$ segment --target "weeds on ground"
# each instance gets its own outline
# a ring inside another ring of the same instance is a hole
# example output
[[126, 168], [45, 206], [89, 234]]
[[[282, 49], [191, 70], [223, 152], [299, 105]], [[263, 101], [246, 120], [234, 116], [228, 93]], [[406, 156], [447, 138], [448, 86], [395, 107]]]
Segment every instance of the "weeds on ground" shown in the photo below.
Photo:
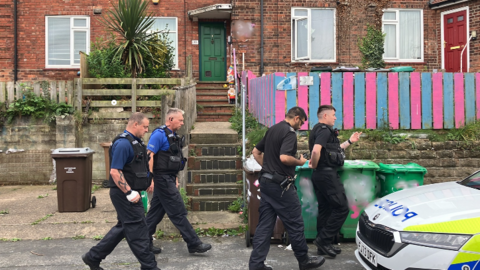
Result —
[[96, 235], [98, 236], [94, 236], [93, 239], [94, 240], [95, 240], [99, 241], [103, 239], [105, 237], [102, 235]]
[[91, 191], [92, 194], [96, 191], [102, 187], [99, 185], [93, 185], [92, 188], [92, 193]]
[[9, 214], [9, 212], [6, 208], [5, 210], [1, 210], [0, 212], [0, 216], [1, 215]]
[[86, 236], [84, 235], [77, 235], [71, 238], [74, 240], [85, 239]]
[[37, 220], [30, 224], [32, 225], [36, 225], [52, 216], [54, 215], [52, 214], [47, 214], [47, 215]]
[[50, 237], [44, 237], [46, 238], [42, 238], [42, 240], [52, 240], [52, 238]]
[[39, 199], [45, 198], [49, 196], [48, 192], [46, 195], [40, 195], [36, 198]]
[[9, 239], [5, 238], [0, 238], [0, 241], [7, 242], [17, 242], [22, 240], [19, 238], [13, 238]]

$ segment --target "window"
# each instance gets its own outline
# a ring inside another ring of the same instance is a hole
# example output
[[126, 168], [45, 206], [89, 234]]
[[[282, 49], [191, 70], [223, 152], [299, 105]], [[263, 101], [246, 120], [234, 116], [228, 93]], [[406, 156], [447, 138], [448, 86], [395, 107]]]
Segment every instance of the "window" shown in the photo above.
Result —
[[80, 51], [87, 53], [89, 53], [90, 41], [90, 21], [89, 17], [81, 16], [46, 16], [46, 67], [67, 67], [78, 68], [80, 64]]
[[154, 18], [155, 22], [153, 26], [152, 27], [152, 31], [162, 31], [168, 32], [168, 36], [169, 40], [173, 43], [170, 44], [174, 47], [174, 68], [178, 70], [178, 37], [177, 22], [177, 18], [173, 17], [157, 17], [159, 18]]
[[385, 47], [384, 60], [392, 62], [396, 61], [409, 62], [423, 62], [423, 50], [424, 46], [423, 41], [423, 14], [422, 10], [395, 10], [387, 9], [383, 15], [383, 32], [386, 34], [385, 39]]
[[292, 8], [292, 61], [311, 62], [336, 62], [335, 35], [335, 9], [301, 8]]

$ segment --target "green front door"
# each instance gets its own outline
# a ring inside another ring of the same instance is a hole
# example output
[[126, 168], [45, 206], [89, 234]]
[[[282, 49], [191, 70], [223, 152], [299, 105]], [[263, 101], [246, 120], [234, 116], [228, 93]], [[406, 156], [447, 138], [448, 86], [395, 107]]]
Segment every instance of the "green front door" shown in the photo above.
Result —
[[200, 23], [200, 81], [226, 81], [226, 55], [225, 32], [224, 23]]

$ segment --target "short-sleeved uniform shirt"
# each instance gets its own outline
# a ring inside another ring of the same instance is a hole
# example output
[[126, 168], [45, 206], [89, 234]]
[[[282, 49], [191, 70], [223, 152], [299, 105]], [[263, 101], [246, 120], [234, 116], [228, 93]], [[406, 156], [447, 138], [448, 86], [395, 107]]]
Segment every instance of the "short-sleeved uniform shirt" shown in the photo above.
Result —
[[[133, 148], [131, 144], [127, 138], [119, 138], [112, 146], [112, 157], [111, 168], [113, 169], [117, 169], [122, 170], [126, 164], [132, 162], [134, 157], [134, 153]], [[139, 138], [138, 138], [129, 132], [125, 130], [124, 132], [129, 134], [136, 140], [140, 142], [142, 142], [143, 141]]]
[[288, 166], [282, 163], [280, 159], [280, 155], [286, 155], [295, 157], [297, 150], [297, 139], [295, 131], [288, 122], [283, 121], [271, 126], [264, 137], [255, 147], [260, 151], [264, 153], [262, 172], [264, 172], [272, 174], [276, 172], [284, 176], [295, 177], [295, 171], [296, 165]]
[[[322, 126], [326, 124], [321, 123], [317, 123], [312, 130], [309, 137], [309, 147], [310, 153], [311, 153], [315, 144], [321, 145], [322, 146], [321, 153], [321, 157], [327, 155], [326, 154], [326, 149], [327, 143], [329, 143], [333, 142], [331, 135], [332, 133], [329, 128], [322, 128]], [[320, 158], [319, 162], [319, 166], [321, 165], [320, 162], [321, 158]]]
[[[167, 137], [164, 130], [162, 129], [157, 129], [152, 132], [148, 144], [147, 149], [151, 151], [155, 154], [159, 151], [168, 151], [170, 147]], [[170, 132], [173, 132], [170, 130], [169, 128]]]

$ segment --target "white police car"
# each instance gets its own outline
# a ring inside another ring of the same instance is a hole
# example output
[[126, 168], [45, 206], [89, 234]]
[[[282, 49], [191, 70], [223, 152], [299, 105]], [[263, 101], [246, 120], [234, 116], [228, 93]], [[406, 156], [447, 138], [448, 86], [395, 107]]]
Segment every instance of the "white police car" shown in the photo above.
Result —
[[375, 201], [367, 207], [361, 216], [358, 224], [356, 237], [357, 249], [355, 253], [357, 259], [364, 268], [374, 270], [440, 270], [480, 270], [480, 170], [461, 181], [428, 185], [400, 191], [386, 196]]

